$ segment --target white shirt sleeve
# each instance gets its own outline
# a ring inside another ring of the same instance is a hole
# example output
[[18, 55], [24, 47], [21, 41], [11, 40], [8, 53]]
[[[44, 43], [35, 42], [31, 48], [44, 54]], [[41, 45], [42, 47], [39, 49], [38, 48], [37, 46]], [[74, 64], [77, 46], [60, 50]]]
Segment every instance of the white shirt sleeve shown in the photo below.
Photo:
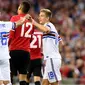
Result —
[[51, 27], [48, 23], [47, 23], [45, 23], [44, 26], [48, 28], [50, 31]]
[[0, 24], [0, 29], [3, 29], [9, 32], [12, 28], [14, 31], [15, 27], [15, 23], [11, 22], [5, 22], [1, 21]]

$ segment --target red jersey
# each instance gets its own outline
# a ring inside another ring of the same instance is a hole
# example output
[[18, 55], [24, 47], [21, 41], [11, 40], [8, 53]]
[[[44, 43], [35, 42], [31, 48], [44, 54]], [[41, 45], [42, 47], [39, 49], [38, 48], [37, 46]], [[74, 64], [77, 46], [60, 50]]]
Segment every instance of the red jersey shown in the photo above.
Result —
[[[18, 27], [14, 30], [12, 30], [10, 31], [9, 42], [9, 50], [21, 50], [28, 51], [29, 53], [30, 49], [30, 44], [31, 36], [33, 33], [33, 29], [34, 31], [33, 25], [29, 22], [31, 21], [26, 21], [23, 25]], [[25, 16], [25, 14], [21, 14], [19, 15], [13, 16], [11, 19], [12, 22], [15, 22], [19, 20], [20, 18]]]
[[32, 36], [32, 40], [30, 44], [30, 58], [31, 60], [36, 59], [42, 58], [41, 52], [42, 50], [41, 51], [42, 43], [42, 32], [35, 30], [34, 31], [34, 32]]

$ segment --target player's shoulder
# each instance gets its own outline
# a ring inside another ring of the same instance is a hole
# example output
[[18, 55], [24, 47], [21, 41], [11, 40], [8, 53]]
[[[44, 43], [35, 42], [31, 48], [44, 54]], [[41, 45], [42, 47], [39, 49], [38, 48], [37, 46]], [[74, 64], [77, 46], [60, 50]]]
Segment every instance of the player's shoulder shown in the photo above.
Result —
[[55, 28], [54, 24], [50, 22], [46, 23], [45, 22], [45, 26], [49, 27], [51, 29], [49, 30], [54, 30]]
[[11, 17], [10, 21], [16, 21], [19, 16], [20, 15], [15, 15]]
[[10, 18], [15, 18], [19, 16], [20, 15], [15, 15]]
[[51, 27], [55, 27], [53, 23], [49, 22], [44, 24], [46, 25], [44, 26], [47, 26], [51, 28]]

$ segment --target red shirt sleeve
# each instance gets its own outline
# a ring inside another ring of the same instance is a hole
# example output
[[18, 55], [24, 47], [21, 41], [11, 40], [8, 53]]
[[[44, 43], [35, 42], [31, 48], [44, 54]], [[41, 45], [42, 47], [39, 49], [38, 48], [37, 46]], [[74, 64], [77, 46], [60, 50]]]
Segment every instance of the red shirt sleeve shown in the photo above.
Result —
[[14, 15], [13, 17], [11, 17], [10, 21], [13, 22], [15, 21]]

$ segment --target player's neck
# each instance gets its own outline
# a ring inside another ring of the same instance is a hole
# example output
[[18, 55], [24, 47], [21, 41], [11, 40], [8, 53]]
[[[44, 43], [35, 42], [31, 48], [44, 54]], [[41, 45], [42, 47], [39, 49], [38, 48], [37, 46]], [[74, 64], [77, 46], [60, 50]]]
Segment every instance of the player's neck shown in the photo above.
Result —
[[26, 13], [21, 12], [19, 13], [17, 14], [19, 15], [26, 15]]
[[43, 24], [46, 24], [50, 22], [50, 21], [46, 22]]
[[51, 21], [47, 21], [43, 23], [41, 24], [43, 25], [49, 23]]
[[27, 15], [24, 13], [19, 13], [21, 14], [17, 14], [20, 15]]

